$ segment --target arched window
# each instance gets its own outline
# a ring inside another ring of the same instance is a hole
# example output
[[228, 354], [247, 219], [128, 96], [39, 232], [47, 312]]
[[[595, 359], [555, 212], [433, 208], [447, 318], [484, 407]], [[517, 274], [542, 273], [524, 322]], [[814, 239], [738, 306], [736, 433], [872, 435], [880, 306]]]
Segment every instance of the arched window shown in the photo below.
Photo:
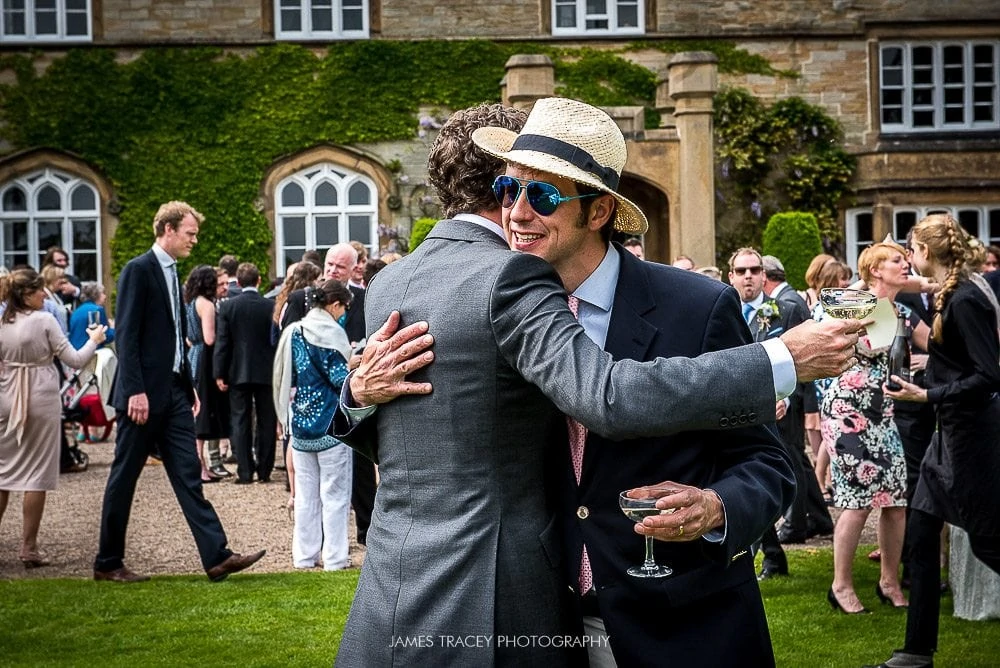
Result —
[[324, 163], [296, 173], [279, 182], [275, 194], [276, 266], [278, 274], [282, 275], [289, 264], [299, 261], [304, 250], [315, 249], [323, 253], [334, 244], [355, 240], [373, 249], [377, 243], [377, 188], [370, 178], [336, 165]]
[[48, 248], [56, 245], [66, 250], [70, 259], [69, 272], [84, 281], [97, 281], [101, 275], [99, 198], [95, 186], [77, 177], [50, 168], [32, 173], [0, 185], [0, 254], [3, 264], [9, 268], [23, 263], [38, 268]]

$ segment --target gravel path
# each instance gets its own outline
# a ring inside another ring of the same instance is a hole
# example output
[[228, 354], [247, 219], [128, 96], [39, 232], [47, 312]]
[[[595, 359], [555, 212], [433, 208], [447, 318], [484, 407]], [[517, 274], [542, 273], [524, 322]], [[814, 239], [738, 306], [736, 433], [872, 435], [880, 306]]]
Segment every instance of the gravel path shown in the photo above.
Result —
[[[86, 472], [60, 475], [58, 490], [49, 493], [39, 537], [40, 548], [53, 563], [49, 567], [25, 571], [17, 557], [21, 524], [21, 494], [13, 493], [0, 528], [0, 579], [68, 577], [90, 578], [98, 539], [102, 498], [113, 453], [113, 442], [81, 445], [90, 457], [90, 466]], [[130, 520], [125, 564], [137, 572], [152, 575], [203, 573], [194, 543], [161, 464], [147, 464], [139, 481]], [[270, 484], [234, 485], [229, 479], [204, 486], [206, 496], [217, 510], [229, 539], [230, 548], [238, 552], [250, 552], [265, 548], [268, 554], [252, 569], [256, 572], [281, 572], [293, 570], [291, 552], [292, 524], [285, 507], [287, 500], [284, 471], [276, 470]], [[363, 561], [365, 549], [354, 542], [353, 513], [350, 530], [352, 565], [358, 568]], [[875, 521], [878, 513], [872, 513], [861, 539], [862, 544], [875, 544]], [[806, 545], [787, 546], [791, 549], [829, 547], [833, 541], [828, 537], [811, 539]]]
[[[86, 472], [60, 475], [58, 489], [48, 494], [39, 537], [39, 547], [53, 565], [26, 572], [18, 559], [21, 527], [21, 494], [13, 492], [0, 528], [0, 575], [1, 579], [68, 577], [92, 578], [93, 560], [97, 549], [103, 493], [113, 455], [113, 442], [81, 445], [90, 457], [90, 466]], [[284, 470], [276, 470], [270, 484], [234, 485], [231, 478], [204, 486], [206, 496], [214, 506], [226, 531], [231, 549], [245, 553], [267, 548], [267, 555], [253, 568], [253, 572], [280, 572], [293, 570], [291, 553], [292, 523], [285, 507], [288, 497]], [[140, 477], [131, 514], [125, 563], [136, 572], [153, 575], [203, 573], [195, 545], [161, 464], [148, 464]], [[353, 514], [350, 532], [352, 564], [360, 565], [365, 550], [353, 541]]]

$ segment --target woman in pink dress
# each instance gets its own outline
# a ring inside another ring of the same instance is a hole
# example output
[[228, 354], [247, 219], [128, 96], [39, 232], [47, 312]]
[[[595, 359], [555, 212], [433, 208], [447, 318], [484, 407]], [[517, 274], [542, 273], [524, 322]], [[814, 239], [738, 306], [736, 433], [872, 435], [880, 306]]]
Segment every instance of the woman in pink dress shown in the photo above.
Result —
[[61, 404], [58, 373], [54, 363], [56, 356], [70, 367], [80, 368], [90, 360], [99, 344], [104, 341], [106, 327], [98, 325], [88, 331], [88, 342], [78, 351], [71, 345], [54, 317], [42, 309], [45, 298], [44, 281], [34, 269], [19, 269], [0, 279], [0, 300], [3, 313], [0, 317], [0, 456], [0, 521], [6, 508], [11, 491], [23, 491], [23, 525], [20, 558], [26, 569], [44, 566], [49, 563], [38, 551], [37, 538], [47, 492], [56, 488], [59, 471]]

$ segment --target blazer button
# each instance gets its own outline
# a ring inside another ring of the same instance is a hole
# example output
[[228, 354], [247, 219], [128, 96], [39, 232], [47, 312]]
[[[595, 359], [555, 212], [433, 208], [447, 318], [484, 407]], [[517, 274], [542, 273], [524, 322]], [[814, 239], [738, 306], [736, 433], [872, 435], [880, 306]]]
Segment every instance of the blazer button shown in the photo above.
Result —
[[754, 412], [750, 412], [748, 418], [749, 416], [749, 421], [752, 423], [756, 422], [758, 418], [758, 415]]
[[589, 509], [585, 506], [579, 506], [576, 514], [579, 519], [584, 520], [589, 517]]
[[729, 419], [725, 417], [722, 417], [719, 422], [720, 427], [725, 427], [729, 426]]
[[748, 417], [745, 415], [741, 415], [739, 418], [739, 423], [742, 424], [747, 424], [748, 422]]

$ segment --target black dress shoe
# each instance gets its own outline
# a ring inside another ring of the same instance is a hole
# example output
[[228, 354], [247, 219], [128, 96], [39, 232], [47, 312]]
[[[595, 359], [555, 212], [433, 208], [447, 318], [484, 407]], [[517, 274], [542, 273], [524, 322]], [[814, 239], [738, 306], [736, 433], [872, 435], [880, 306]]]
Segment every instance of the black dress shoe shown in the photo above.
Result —
[[233, 474], [222, 465], [213, 466], [208, 470], [215, 475], [221, 477], [231, 477]]
[[824, 524], [820, 525], [810, 524], [807, 528], [806, 539], [819, 536], [829, 536], [833, 534], [834, 528], [832, 524]]
[[766, 564], [765, 562], [758, 577], [758, 581], [763, 581], [777, 577], [787, 577], [789, 574], [787, 566], [778, 566], [771, 564]]
[[230, 574], [242, 571], [251, 566], [261, 559], [266, 554], [266, 550], [262, 550], [256, 553], [248, 555], [243, 555], [236, 553], [231, 554], [228, 558], [221, 563], [211, 568], [207, 569], [206, 573], [211, 581], [218, 582], [227, 578]]
[[893, 603], [892, 599], [884, 593], [881, 587], [880, 583], [877, 583], [875, 589], [876, 595], [883, 605], [884, 604], [891, 605], [896, 608], [902, 608], [904, 609], [908, 607], [908, 604], [897, 605]]
[[786, 531], [784, 529], [777, 531], [777, 537], [780, 544], [796, 544], [805, 543], [807, 539], [807, 536], [805, 532], [791, 531]]
[[249, 479], [235, 478], [237, 479], [233, 480], [233, 484], [240, 485], [248, 485], [253, 483], [253, 478]]
[[866, 664], [861, 668], [933, 668], [933, 656], [905, 651], [906, 650], [895, 650], [891, 658], [882, 663], [874, 665]]

